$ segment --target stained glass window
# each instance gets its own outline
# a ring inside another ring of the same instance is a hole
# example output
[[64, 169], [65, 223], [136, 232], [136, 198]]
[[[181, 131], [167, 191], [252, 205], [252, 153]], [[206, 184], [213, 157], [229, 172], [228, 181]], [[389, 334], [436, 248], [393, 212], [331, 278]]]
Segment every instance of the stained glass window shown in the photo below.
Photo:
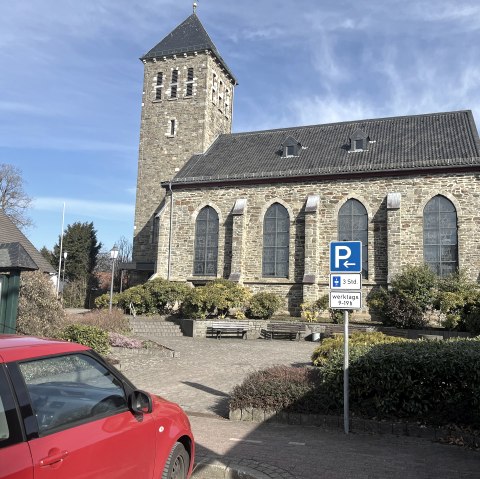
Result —
[[267, 211], [264, 218], [263, 241], [263, 256], [262, 273], [264, 277], [280, 277], [287, 278], [289, 266], [289, 217], [287, 209], [278, 203], [274, 203]]
[[362, 241], [362, 274], [363, 278], [368, 278], [368, 215], [366, 209], [360, 201], [353, 199], [349, 199], [340, 209], [338, 219], [338, 241]]
[[457, 217], [456, 210], [452, 202], [443, 196], [437, 195], [430, 200], [425, 207], [424, 212], [424, 261], [435, 272], [440, 276], [446, 276], [455, 272], [458, 267]]
[[211, 206], [206, 206], [201, 210], [196, 219], [195, 238], [194, 265], [193, 275], [212, 276], [217, 276], [218, 246], [219, 221], [217, 212]]

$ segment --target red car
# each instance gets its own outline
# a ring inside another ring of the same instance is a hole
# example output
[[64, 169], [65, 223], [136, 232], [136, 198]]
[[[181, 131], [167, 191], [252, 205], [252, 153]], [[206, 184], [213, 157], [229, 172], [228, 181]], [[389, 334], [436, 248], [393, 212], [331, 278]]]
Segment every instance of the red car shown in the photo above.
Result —
[[194, 441], [188, 418], [178, 405], [136, 389], [131, 382], [91, 349], [74, 343], [14, 335], [0, 335], [0, 478], [23, 479], [59, 478], [64, 479], [130, 479], [134, 478], [171, 479], [187, 479], [191, 475], [194, 458]]

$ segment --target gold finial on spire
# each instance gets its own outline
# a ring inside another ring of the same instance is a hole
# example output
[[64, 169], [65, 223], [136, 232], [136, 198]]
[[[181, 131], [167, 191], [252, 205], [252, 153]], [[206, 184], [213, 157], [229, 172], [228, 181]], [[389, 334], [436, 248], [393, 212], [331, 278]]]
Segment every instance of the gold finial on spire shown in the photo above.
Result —
[[193, 4], [193, 12], [195, 15], [197, 7], [197, 3], [196, 0]]

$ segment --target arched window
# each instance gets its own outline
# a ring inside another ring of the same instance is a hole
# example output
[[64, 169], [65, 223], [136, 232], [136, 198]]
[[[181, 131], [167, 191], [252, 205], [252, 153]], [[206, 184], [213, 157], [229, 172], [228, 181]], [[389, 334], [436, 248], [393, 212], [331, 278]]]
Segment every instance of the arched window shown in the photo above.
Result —
[[338, 241], [362, 241], [362, 274], [364, 278], [368, 278], [368, 215], [365, 207], [358, 200], [350, 199], [340, 208], [338, 219]]
[[269, 207], [265, 215], [263, 233], [263, 254], [262, 275], [265, 277], [278, 277], [287, 278], [289, 266], [289, 215], [287, 209], [279, 203], [275, 203]]
[[199, 213], [196, 220], [195, 235], [194, 268], [194, 275], [216, 276], [217, 272], [218, 248], [218, 244], [219, 222], [218, 215], [214, 208], [206, 205]]
[[457, 270], [458, 266], [457, 216], [455, 207], [452, 202], [443, 196], [437, 195], [428, 202], [424, 209], [424, 260], [438, 275], [443, 276], [453, 273]]

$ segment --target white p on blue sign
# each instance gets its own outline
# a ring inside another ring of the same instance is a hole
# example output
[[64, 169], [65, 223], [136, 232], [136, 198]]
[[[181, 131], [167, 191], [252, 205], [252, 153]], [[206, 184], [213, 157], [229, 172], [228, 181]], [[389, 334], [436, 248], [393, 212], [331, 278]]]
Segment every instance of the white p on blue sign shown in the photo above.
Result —
[[361, 241], [332, 241], [330, 244], [330, 271], [335, 272], [362, 273], [362, 245]]

